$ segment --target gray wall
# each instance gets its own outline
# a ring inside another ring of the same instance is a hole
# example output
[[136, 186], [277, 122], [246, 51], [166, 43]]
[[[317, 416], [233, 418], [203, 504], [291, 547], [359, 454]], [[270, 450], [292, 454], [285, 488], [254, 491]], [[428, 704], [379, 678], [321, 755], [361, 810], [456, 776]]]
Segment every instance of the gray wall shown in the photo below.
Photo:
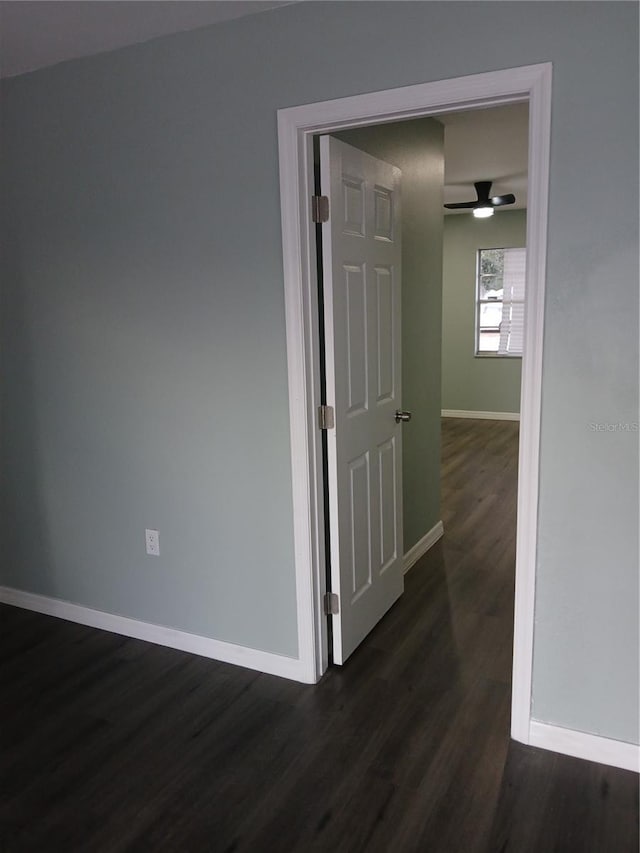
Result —
[[420, 120], [387, 124], [376, 127], [354, 129], [335, 134], [338, 138], [372, 155], [398, 166], [402, 171], [402, 351], [403, 408], [412, 411], [413, 420], [403, 427], [403, 463], [404, 547], [405, 553], [440, 520], [440, 387], [443, 219], [442, 194], [444, 175], [444, 127], [432, 118]]
[[499, 211], [488, 219], [477, 219], [469, 214], [446, 215], [444, 229], [442, 344], [442, 409], [499, 412], [520, 412], [521, 358], [475, 357], [475, 295], [476, 259], [478, 249], [501, 247], [522, 247], [526, 245], [526, 211]]
[[[325, 3], [308, 2], [18, 77], [3, 86], [3, 207], [6, 217], [2, 278], [2, 583], [280, 653], [296, 654], [286, 357], [277, 158], [276, 108], [548, 60], [554, 64], [548, 266], [543, 389], [533, 702], [538, 719], [631, 742], [638, 738], [638, 446], [633, 432], [592, 430], [590, 424], [638, 421], [638, 164], [637, 5], [623, 2]], [[143, 527], [160, 528], [162, 558], [144, 557]]]

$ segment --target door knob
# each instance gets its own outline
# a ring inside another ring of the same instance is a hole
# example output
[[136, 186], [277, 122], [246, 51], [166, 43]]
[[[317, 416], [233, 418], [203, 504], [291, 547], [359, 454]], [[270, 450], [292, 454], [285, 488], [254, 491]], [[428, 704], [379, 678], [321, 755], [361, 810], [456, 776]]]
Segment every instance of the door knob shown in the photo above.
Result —
[[396, 423], [411, 421], [412, 413], [408, 411], [397, 410], [395, 414], [395, 419]]

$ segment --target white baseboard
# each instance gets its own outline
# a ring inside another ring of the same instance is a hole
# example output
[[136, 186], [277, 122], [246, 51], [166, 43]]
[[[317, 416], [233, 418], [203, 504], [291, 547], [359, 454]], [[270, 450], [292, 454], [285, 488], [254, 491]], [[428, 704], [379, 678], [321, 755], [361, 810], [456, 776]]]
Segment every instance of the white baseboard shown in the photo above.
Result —
[[439, 521], [404, 555], [403, 562], [403, 570], [405, 575], [412, 567], [444, 534], [443, 522]]
[[529, 741], [530, 745], [571, 756], [640, 773], [640, 746], [633, 744], [544, 723], [531, 719], [529, 733]]
[[262, 672], [306, 683], [310, 683], [305, 671], [304, 662], [298, 659], [234, 644], [159, 625], [105, 612], [58, 599], [26, 592], [7, 587], [0, 587], [0, 602], [122, 635], [169, 647], [216, 660], [226, 662]]
[[516, 412], [495, 412], [477, 411], [441, 409], [441, 417], [462, 418], [498, 420], [520, 421], [520, 414]]

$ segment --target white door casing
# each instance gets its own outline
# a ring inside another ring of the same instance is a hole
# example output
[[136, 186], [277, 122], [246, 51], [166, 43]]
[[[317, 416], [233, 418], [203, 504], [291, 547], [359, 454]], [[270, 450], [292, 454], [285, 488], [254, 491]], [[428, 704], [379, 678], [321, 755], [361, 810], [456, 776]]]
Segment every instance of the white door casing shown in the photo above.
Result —
[[325, 581], [322, 445], [318, 428], [317, 407], [321, 403], [320, 358], [315, 247], [315, 227], [310, 216], [313, 191], [313, 136], [348, 128], [520, 102], [529, 103], [529, 137], [527, 242], [527, 291], [525, 321], [525, 349], [522, 368], [521, 417], [518, 486], [512, 716], [511, 737], [527, 744], [531, 738], [531, 695], [538, 504], [540, 426], [551, 111], [552, 63], [543, 63], [402, 87], [279, 109], [278, 124], [285, 306], [289, 391], [295, 572], [298, 625], [298, 657], [304, 666], [304, 681], [316, 682], [327, 668], [328, 639], [322, 605]]
[[320, 141], [322, 194], [329, 198], [329, 219], [323, 226], [322, 250], [327, 404], [335, 409], [335, 425], [327, 434], [331, 587], [339, 596], [339, 612], [332, 616], [333, 662], [342, 664], [403, 592], [402, 487], [402, 425], [396, 422], [395, 413], [401, 406], [401, 284], [400, 169], [326, 135]]

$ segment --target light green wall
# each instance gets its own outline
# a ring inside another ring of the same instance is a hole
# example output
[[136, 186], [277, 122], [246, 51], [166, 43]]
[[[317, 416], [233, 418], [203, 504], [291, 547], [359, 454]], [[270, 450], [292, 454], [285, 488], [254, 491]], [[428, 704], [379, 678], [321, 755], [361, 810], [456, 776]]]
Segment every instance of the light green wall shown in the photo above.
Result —
[[442, 409], [499, 412], [520, 412], [521, 359], [475, 357], [475, 283], [477, 250], [483, 248], [508, 247], [521, 247], [526, 245], [526, 211], [498, 211], [490, 219], [477, 219], [469, 214], [455, 214], [446, 216], [444, 230], [442, 358]]
[[440, 520], [440, 383], [443, 213], [442, 194], [444, 176], [443, 125], [431, 118], [344, 131], [335, 135], [344, 141], [402, 169], [402, 325], [403, 345], [402, 356], [403, 408], [412, 411], [412, 422], [403, 426], [403, 504], [405, 553]]
[[[0, 483], [1, 583], [275, 652], [297, 653], [286, 357], [276, 118], [277, 108], [538, 62], [553, 62], [553, 89], [533, 687], [533, 715], [551, 723], [629, 741], [638, 738], [638, 444], [633, 431], [597, 431], [589, 425], [638, 421], [638, 149], [638, 7], [626, 2], [305, 2], [18, 77], [2, 85], [2, 209], [4, 221], [0, 326], [2, 479]], [[144, 527], [160, 528], [162, 557], [144, 556]]]

